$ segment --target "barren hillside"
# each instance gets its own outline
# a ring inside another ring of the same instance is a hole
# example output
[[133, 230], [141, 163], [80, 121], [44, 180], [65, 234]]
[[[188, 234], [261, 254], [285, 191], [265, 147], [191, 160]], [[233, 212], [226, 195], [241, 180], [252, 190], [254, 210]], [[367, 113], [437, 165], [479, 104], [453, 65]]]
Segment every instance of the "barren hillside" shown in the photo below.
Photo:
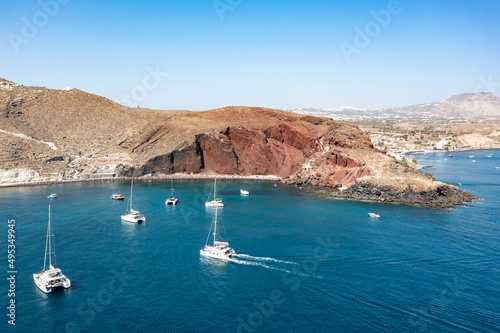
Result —
[[[472, 198], [454, 187], [434, 181], [432, 177], [402, 165], [393, 158], [374, 149], [367, 134], [355, 126], [343, 124], [326, 118], [310, 116], [263, 108], [247, 107], [229, 107], [201, 112], [175, 111], [164, 111], [125, 107], [104, 98], [77, 90], [52, 90], [44, 88], [0, 84], [0, 143], [2, 147], [0, 161], [3, 182], [16, 182], [38, 179], [81, 179], [126, 176], [163, 176], [175, 173], [193, 174], [274, 175], [282, 178], [284, 182], [328, 186], [337, 189], [337, 196], [355, 198], [348, 190], [363, 184], [391, 188], [391, 196], [377, 197], [377, 190], [370, 194], [372, 200], [415, 202], [438, 207], [449, 207]], [[421, 192], [439, 193], [433, 203], [411, 199]], [[410, 191], [412, 195], [407, 199], [400, 199], [398, 195]]]

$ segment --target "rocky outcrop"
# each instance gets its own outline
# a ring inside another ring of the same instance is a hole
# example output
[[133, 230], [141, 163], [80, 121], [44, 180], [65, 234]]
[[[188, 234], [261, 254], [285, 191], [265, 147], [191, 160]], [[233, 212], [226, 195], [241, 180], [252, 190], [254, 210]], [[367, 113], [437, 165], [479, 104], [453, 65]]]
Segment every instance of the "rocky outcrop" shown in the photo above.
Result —
[[36, 172], [34, 170], [22, 168], [15, 168], [11, 169], [0, 169], [0, 184], [5, 183], [11, 183], [28, 182], [39, 181], [43, 178]]
[[471, 202], [476, 199], [472, 194], [459, 190], [457, 187], [447, 184], [440, 183], [437, 187], [419, 191], [414, 189], [410, 186], [403, 190], [386, 185], [378, 186], [367, 181], [359, 181], [349, 188], [342, 190], [333, 192], [332, 197], [355, 200], [375, 201], [397, 203], [403, 203], [424, 206], [428, 208], [439, 208], [446, 209], [456, 205], [461, 205], [465, 202]]
[[246, 107], [229, 107], [201, 112], [175, 111], [163, 111], [124, 107], [106, 99], [77, 90], [53, 90], [35, 87], [9, 86], [9, 89], [0, 89], [0, 167], [7, 170], [29, 169], [39, 174], [42, 179], [84, 179], [150, 175], [162, 176], [176, 173], [211, 175], [276, 175], [285, 183], [306, 184], [329, 187], [336, 191], [335, 196], [345, 198], [423, 204], [434, 207], [450, 206], [471, 200], [471, 196], [457, 189], [436, 181], [427, 175], [402, 165], [393, 158], [373, 148], [368, 135], [355, 126], [340, 123], [327, 118], [308, 116], [264, 108]]

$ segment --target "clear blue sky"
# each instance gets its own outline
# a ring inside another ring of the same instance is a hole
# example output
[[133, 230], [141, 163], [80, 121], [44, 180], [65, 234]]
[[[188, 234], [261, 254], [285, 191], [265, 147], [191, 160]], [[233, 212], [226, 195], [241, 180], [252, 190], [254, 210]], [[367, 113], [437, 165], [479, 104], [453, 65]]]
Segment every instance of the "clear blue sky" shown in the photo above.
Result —
[[[22, 84], [61, 89], [68, 85], [121, 102], [136, 104], [149, 108], [203, 110], [231, 105], [263, 106], [272, 108], [313, 107], [324, 108], [346, 106], [373, 108], [408, 105], [439, 100], [455, 94], [487, 89], [500, 96], [500, 1], [496, 0], [401, 0], [397, 7], [391, 1], [235, 0], [130, 1], [20, 0], [3, 2], [0, 14], [0, 77]], [[389, 12], [377, 22], [372, 13]], [[359, 37], [357, 31], [368, 32], [368, 39]], [[159, 71], [155, 78], [150, 72]]]

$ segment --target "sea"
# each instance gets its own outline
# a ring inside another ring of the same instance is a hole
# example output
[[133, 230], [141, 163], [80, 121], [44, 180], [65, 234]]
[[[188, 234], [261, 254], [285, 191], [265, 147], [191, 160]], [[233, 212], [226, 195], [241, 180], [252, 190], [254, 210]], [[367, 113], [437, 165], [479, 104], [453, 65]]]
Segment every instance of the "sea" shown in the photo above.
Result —
[[[448, 210], [438, 210], [401, 204], [389, 204], [332, 199], [317, 188], [277, 184], [267, 181], [217, 181], [217, 189], [226, 206], [218, 210], [220, 234], [238, 254], [228, 262], [201, 257], [199, 251], [205, 244], [215, 211], [204, 206], [213, 186], [213, 181], [177, 180], [173, 182], [179, 205], [165, 206], [171, 185], [169, 181], [134, 181], [134, 196], [137, 207], [146, 217], [146, 224], [132, 224], [121, 221], [120, 216], [125, 213], [127, 201], [112, 201], [110, 195], [120, 190], [129, 198], [130, 181], [64, 184], [0, 189], [0, 246], [3, 250], [1, 270], [2, 332], [367, 332], [500, 332], [500, 150], [482, 150], [447, 154], [412, 155], [437, 179], [473, 193], [479, 199], [470, 205]], [[41, 271], [43, 267], [49, 204], [56, 248], [56, 264], [71, 281], [71, 287], [45, 294], [35, 286], [32, 275]], [[240, 196], [240, 188], [246, 188], [251, 195]], [[48, 199], [47, 194], [58, 193], [58, 199]], [[381, 218], [368, 217], [369, 212], [376, 212]], [[15, 257], [7, 255], [13, 248]]]

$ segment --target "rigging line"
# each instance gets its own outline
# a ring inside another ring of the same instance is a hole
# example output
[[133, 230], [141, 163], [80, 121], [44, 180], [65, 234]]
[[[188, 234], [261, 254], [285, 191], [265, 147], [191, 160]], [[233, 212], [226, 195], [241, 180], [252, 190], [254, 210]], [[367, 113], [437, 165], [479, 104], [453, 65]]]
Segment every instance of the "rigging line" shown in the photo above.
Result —
[[[212, 193], [213, 189], [213, 185], [212, 187], [207, 198], [206, 202], [208, 202]], [[215, 199], [215, 194], [214, 196], [214, 201]]]
[[214, 222], [214, 219], [212, 219], [212, 221], [209, 231], [205, 245], [205, 247], [208, 243], [209, 238], [211, 234], [212, 227]]

